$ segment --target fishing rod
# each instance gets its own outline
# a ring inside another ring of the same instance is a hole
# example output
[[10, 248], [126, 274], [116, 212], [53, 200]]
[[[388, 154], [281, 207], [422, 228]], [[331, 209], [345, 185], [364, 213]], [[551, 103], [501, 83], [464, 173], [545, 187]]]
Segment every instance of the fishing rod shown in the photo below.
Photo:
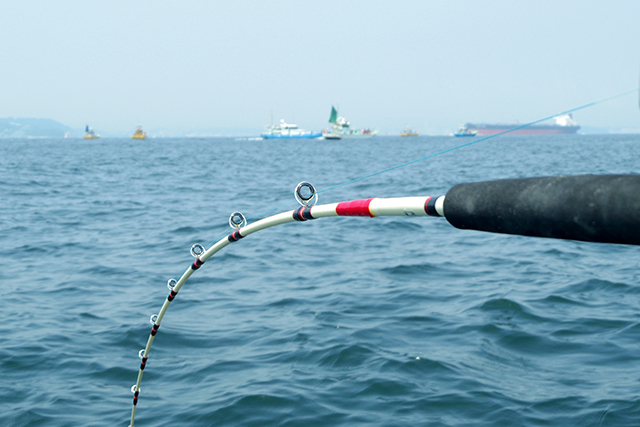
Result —
[[[360, 199], [317, 206], [318, 194], [353, 183], [529, 126], [562, 114], [573, 112], [639, 91], [634, 89], [511, 129], [451, 148], [318, 191], [308, 182], [299, 183], [293, 193], [301, 208], [266, 217], [250, 224], [241, 212], [233, 212], [228, 220], [232, 231], [206, 249], [200, 244], [192, 245], [191, 253], [195, 260], [178, 280], [170, 279], [167, 284], [170, 291], [158, 314], [151, 315], [152, 329], [144, 349], [138, 351], [141, 362], [136, 383], [130, 388], [134, 396], [129, 427], [133, 427], [143, 373], [149, 357], [150, 349], [167, 309], [187, 280], [212, 256], [230, 244], [261, 230], [292, 222], [301, 222], [328, 217], [353, 216], [373, 217], [388, 216], [420, 216], [443, 217], [455, 228], [498, 233], [605, 243], [640, 245], [640, 175], [590, 175], [524, 178], [461, 184], [454, 186], [443, 196]], [[277, 207], [264, 212], [273, 212]]]
[[350, 216], [369, 217], [396, 216], [420, 216], [443, 217], [455, 228], [507, 234], [575, 240], [592, 242], [640, 245], [640, 175], [580, 175], [510, 179], [460, 184], [449, 189], [445, 195], [437, 196], [362, 199], [321, 205], [317, 205], [318, 193], [309, 182], [299, 183], [294, 192], [299, 208], [267, 217], [249, 225], [241, 212], [235, 212], [228, 218], [233, 231], [207, 249], [200, 245], [194, 245], [190, 251], [196, 259], [177, 281], [171, 278], [168, 283], [169, 293], [159, 313], [151, 317], [152, 328], [146, 347], [139, 352], [141, 363], [136, 384], [132, 388], [134, 396], [130, 427], [133, 427], [142, 376], [148, 360], [150, 349], [167, 309], [189, 277], [212, 256], [227, 246], [259, 231], [292, 222], [304, 222], [321, 218]]

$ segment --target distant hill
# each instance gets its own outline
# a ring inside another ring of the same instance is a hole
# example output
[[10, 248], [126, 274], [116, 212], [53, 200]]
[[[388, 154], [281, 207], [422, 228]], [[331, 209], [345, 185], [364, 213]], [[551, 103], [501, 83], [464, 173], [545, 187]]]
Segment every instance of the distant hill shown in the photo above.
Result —
[[63, 138], [67, 132], [73, 130], [69, 127], [56, 121], [49, 119], [23, 118], [0, 118], [0, 138], [13, 138], [46, 137], [56, 137]]

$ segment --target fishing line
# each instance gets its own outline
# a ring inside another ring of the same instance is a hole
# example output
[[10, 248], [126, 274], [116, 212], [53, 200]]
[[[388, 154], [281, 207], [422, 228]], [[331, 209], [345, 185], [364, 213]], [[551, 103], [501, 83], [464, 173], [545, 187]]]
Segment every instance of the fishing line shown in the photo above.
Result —
[[[619, 98], [639, 91], [640, 87], [632, 90], [627, 91], [593, 102], [589, 103], [555, 114], [530, 122], [487, 136], [434, 153], [394, 166], [372, 173], [338, 184], [329, 187], [322, 190], [317, 190], [315, 194], [320, 194], [342, 187], [398, 169], [463, 148], [518, 130], [543, 122], [564, 114], [568, 114]], [[247, 220], [264, 217], [266, 214], [287, 206], [296, 204], [294, 201], [286, 202], [263, 211], [247, 218]], [[209, 246], [226, 234], [232, 228], [228, 228], [209, 244]]]
[[[147, 363], [152, 344], [170, 304], [191, 275], [197, 270], [212, 256], [230, 244], [258, 231], [278, 225], [296, 221], [301, 222], [325, 217], [348, 216], [423, 216], [440, 217], [445, 216], [448, 221], [458, 228], [469, 228], [488, 231], [505, 232], [502, 225], [493, 225], [486, 230], [486, 224], [479, 223], [475, 228], [462, 223], [456, 226], [455, 220], [444, 214], [444, 200], [458, 186], [448, 192], [447, 196], [429, 197], [403, 197], [391, 199], [362, 199], [324, 205], [316, 205], [319, 193], [347, 185], [440, 155], [553, 118], [558, 115], [566, 114], [593, 106], [638, 91], [635, 89], [578, 107], [463, 144], [367, 175], [318, 191], [309, 183], [300, 183], [294, 192], [297, 200], [302, 206], [296, 210], [273, 215], [247, 225], [247, 220], [240, 212], [234, 212], [229, 219], [229, 225], [234, 231], [206, 248], [198, 244], [192, 246], [191, 253], [195, 260], [178, 280], [170, 279], [167, 284], [170, 292], [158, 313], [151, 316], [149, 320], [153, 326], [145, 347], [137, 353], [141, 360], [137, 379], [131, 390], [134, 395], [130, 426], [133, 427], [143, 374]], [[607, 181], [610, 189], [617, 191], [622, 190], [616, 200], [622, 200], [623, 209], [619, 209], [623, 215], [616, 215], [631, 219], [618, 232], [611, 233], [605, 220], [603, 223], [605, 232], [599, 237], [587, 236], [586, 240], [614, 243], [640, 244], [640, 234], [637, 224], [637, 209], [640, 209], [640, 200], [637, 208], [625, 202], [629, 199], [629, 195], [636, 196], [640, 191], [640, 180], [632, 177], [633, 182], [627, 186], [619, 185], [620, 180], [629, 178], [607, 177], [598, 180]], [[548, 224], [543, 220], [539, 236], [585, 240], [580, 229], [567, 237], [564, 227], [570, 220], [562, 217], [557, 235], [548, 236]], [[563, 186], [556, 197], [561, 208], [555, 210], [567, 216], [564, 205], [566, 190]], [[583, 191], [585, 200], [582, 205], [590, 210], [594, 203], [590, 198], [598, 191]], [[591, 177], [586, 177], [573, 183], [571, 189], [580, 188], [584, 189]], [[286, 203], [260, 213], [250, 218], [252, 219], [291, 203]], [[502, 200], [505, 188], [498, 188], [496, 200]], [[537, 235], [514, 228], [512, 234]], [[607, 209], [611, 204], [609, 199], [605, 198], [605, 202], [599, 201]], [[533, 210], [530, 217], [539, 222], [537, 211]], [[631, 241], [628, 241], [629, 230], [636, 232]], [[531, 206], [537, 208], [542, 204], [537, 201], [532, 201]], [[609, 211], [601, 213], [600, 218], [609, 218]], [[541, 178], [535, 178], [534, 185], [540, 184]], [[469, 191], [477, 196], [477, 192], [474, 188]], [[569, 212], [568, 217], [573, 218], [576, 214]], [[460, 207], [464, 207], [467, 203], [459, 203]], [[502, 216], [513, 211], [508, 209]], [[300, 189], [306, 189], [304, 195]], [[462, 188], [470, 188], [468, 184]], [[522, 186], [521, 182], [514, 185]], [[592, 221], [585, 221], [591, 225]], [[528, 190], [524, 193], [532, 193]], [[483, 222], [485, 217], [481, 215]]]

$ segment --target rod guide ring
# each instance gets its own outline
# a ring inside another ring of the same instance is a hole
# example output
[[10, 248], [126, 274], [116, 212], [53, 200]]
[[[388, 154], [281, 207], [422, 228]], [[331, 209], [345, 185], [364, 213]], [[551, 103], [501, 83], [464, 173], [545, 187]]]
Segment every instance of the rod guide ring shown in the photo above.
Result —
[[196, 258], [197, 258], [205, 252], [205, 248], [201, 245], [199, 244], [195, 244], [191, 247], [190, 251], [191, 255]]
[[233, 228], [237, 230], [247, 225], [247, 221], [245, 217], [241, 212], [235, 211], [230, 215], [229, 220], [229, 225]]
[[308, 182], [300, 182], [296, 187], [294, 193], [295, 197], [299, 204], [305, 207], [315, 205], [318, 201], [318, 194], [313, 185]]

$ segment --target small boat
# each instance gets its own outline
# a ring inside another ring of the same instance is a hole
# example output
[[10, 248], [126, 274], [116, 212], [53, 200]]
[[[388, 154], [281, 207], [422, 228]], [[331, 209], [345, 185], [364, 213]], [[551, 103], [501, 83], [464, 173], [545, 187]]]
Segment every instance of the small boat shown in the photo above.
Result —
[[135, 132], [132, 136], [132, 139], [145, 139], [147, 138], [147, 134], [144, 132], [143, 131], [140, 125], [138, 125]]
[[314, 132], [303, 129], [301, 129], [295, 124], [286, 123], [282, 118], [280, 124], [269, 126], [266, 131], [261, 134], [261, 137], [265, 139], [310, 139], [319, 138], [324, 135], [320, 132]]
[[419, 132], [413, 132], [409, 126], [407, 126], [404, 131], [400, 134], [400, 136], [405, 137], [414, 137], [419, 135]]
[[454, 133], [455, 138], [456, 137], [475, 137], [478, 131], [474, 130], [469, 130], [466, 125], [462, 125], [458, 131], [459, 132]]
[[[369, 138], [375, 136], [378, 132], [378, 130], [364, 129], [354, 129], [350, 127], [350, 123], [343, 117], [338, 117], [338, 113], [335, 107], [332, 106], [331, 114], [329, 121], [332, 125], [332, 130], [326, 133], [333, 135], [338, 135], [342, 138]], [[327, 138], [325, 133], [325, 140]], [[337, 137], [332, 139], [338, 139]]]
[[[100, 137], [100, 135], [95, 133], [92, 128], [87, 125], [85, 131], [84, 139], [99, 139]], [[66, 133], [65, 136], [66, 137], [67, 137]]]
[[342, 139], [342, 136], [338, 133], [336, 133], [332, 131], [323, 130], [323, 139], [328, 140], [338, 140]]

